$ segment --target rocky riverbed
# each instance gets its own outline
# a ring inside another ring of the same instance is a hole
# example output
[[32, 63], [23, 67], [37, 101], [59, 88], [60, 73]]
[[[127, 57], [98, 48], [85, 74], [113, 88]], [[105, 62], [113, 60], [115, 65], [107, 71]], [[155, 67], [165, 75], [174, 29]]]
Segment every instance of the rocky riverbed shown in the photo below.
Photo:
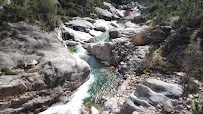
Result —
[[[37, 27], [28, 24], [24, 22], [14, 23], [10, 23], [13, 32], [11, 33], [9, 38], [3, 39], [0, 43], [0, 66], [1, 70], [0, 83], [0, 113], [4, 114], [11, 113], [38, 113], [45, 110], [54, 103], [60, 103], [67, 104], [75, 95], [72, 93], [77, 93], [77, 88], [82, 87], [85, 82], [90, 78], [91, 67], [81, 58], [89, 55], [94, 56], [100, 60], [102, 64], [117, 72], [118, 71], [122, 77], [118, 82], [111, 94], [107, 96], [102, 96], [100, 107], [91, 106], [87, 108], [80, 103], [78, 107], [83, 106], [80, 113], [85, 114], [89, 113], [93, 114], [146, 114], [171, 113], [190, 114], [194, 105], [194, 101], [200, 100], [202, 103], [202, 91], [203, 93], [202, 83], [196, 80], [192, 81], [192, 84], [199, 89], [200, 93], [184, 96], [185, 89], [182, 81], [187, 74], [183, 72], [165, 72], [171, 64], [167, 64], [166, 58], [172, 59], [171, 55], [163, 56], [160, 52], [174, 46], [173, 44], [164, 46], [161, 45], [167, 42], [166, 38], [170, 37], [174, 38], [180, 36], [179, 32], [173, 30], [173, 22], [154, 26], [150, 25], [151, 21], [143, 17], [137, 17], [141, 10], [146, 8], [136, 3], [129, 5], [123, 5], [121, 8], [125, 9], [126, 7], [132, 10], [131, 15], [124, 17], [124, 10], [116, 8], [109, 3], [103, 3], [109, 7], [110, 11], [97, 7], [96, 10], [97, 14], [92, 14], [88, 17], [83, 18], [79, 17], [72, 18], [67, 22], [61, 23], [60, 27], [49, 33], [44, 32]], [[85, 55], [74, 55], [66, 48], [70, 46], [79, 46], [84, 51], [86, 48]], [[143, 45], [137, 45], [133, 42], [134, 37], [150, 28], [150, 31], [143, 36]], [[151, 71], [152, 67], [159, 70], [160, 72]], [[122, 18], [125, 21], [119, 22]], [[86, 85], [90, 86], [91, 81]], [[81, 96], [81, 100], [85, 99]], [[101, 39], [101, 36], [106, 37]]]

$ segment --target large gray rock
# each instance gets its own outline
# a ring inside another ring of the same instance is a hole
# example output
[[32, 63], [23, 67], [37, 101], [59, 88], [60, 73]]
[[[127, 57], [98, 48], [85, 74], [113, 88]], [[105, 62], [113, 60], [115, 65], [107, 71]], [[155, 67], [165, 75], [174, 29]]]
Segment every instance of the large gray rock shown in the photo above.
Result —
[[95, 9], [97, 13], [99, 18], [109, 21], [113, 19], [113, 14], [107, 10], [102, 9], [98, 7], [95, 8]]
[[[88, 64], [84, 61], [78, 58], [73, 57], [63, 45], [63, 44], [54, 37], [53, 36], [42, 31], [38, 28], [34, 26], [29, 25], [23, 22], [20, 22], [15, 24], [11, 24], [11, 28], [17, 31], [18, 35], [17, 34], [14, 41], [12, 37], [1, 40], [0, 44], [2, 48], [0, 56], [0, 68], [5, 67], [9, 67], [13, 72], [17, 72], [17, 75], [6, 75], [0, 76], [0, 114], [9, 113], [26, 113], [30, 112], [39, 113], [40, 110], [43, 110], [55, 102], [58, 102], [60, 96], [66, 91], [72, 91], [79, 87], [83, 83], [89, 78], [90, 68]], [[39, 62], [34, 68], [23, 70], [25, 69], [16, 68], [18, 59], [24, 60], [22, 61], [30, 63], [29, 62], [34, 60], [38, 60]]]
[[119, 29], [111, 29], [109, 32], [109, 34], [111, 39], [118, 38], [119, 38], [119, 34], [120, 35]]
[[84, 46], [87, 50], [89, 53], [94, 55], [98, 58], [103, 61], [106, 61], [110, 63], [112, 59], [112, 50], [114, 47], [113, 43], [109, 42], [105, 42], [103, 43], [90, 43], [85, 45], [87, 46]]
[[66, 26], [71, 27], [75, 30], [76, 30], [84, 32], [89, 32], [89, 30], [93, 29], [93, 27], [92, 23], [91, 23], [88, 21], [81, 19], [78, 19], [70, 21], [65, 24]]
[[132, 100], [127, 99], [124, 103], [119, 114], [131, 114], [135, 111], [142, 112], [144, 111], [144, 108], [142, 107], [136, 106]]
[[[146, 55], [149, 51], [150, 50], [150, 46], [146, 45], [148, 46], [140, 46], [130, 47], [132, 50], [132, 52], [127, 55], [123, 58], [123, 62], [119, 64], [118, 68], [121, 73], [124, 74], [130, 73], [138, 68], [139, 65], [142, 64], [143, 60], [144, 60]], [[129, 48], [129, 45], [128, 46]]]
[[168, 97], [177, 98], [179, 98], [183, 93], [183, 87], [180, 85], [173, 83], [167, 83], [159, 80], [153, 79], [150, 79], [146, 80], [143, 84], [147, 86], [154, 91], [158, 93], [162, 93], [164, 95]]
[[141, 84], [136, 86], [136, 90], [134, 94], [136, 96], [141, 99], [143, 99], [150, 103], [151, 105], [156, 106], [156, 105], [164, 102], [168, 100], [169, 100], [169, 98], [160, 93], [157, 93], [153, 91], [148, 87], [144, 85]]
[[64, 26], [61, 27], [64, 29], [64, 30], [62, 34], [63, 41], [64, 40], [71, 40], [79, 42], [82, 42], [90, 40], [90, 39], [94, 37], [92, 36], [88, 33], [83, 32], [74, 30], [70, 28], [68, 28]]
[[94, 29], [98, 31], [106, 32], [104, 31], [106, 31], [106, 27], [104, 26], [96, 26]]
[[[143, 82], [143, 83], [136, 86], [136, 89], [133, 95], [132, 95], [127, 99], [123, 105], [120, 113], [122, 114], [129, 113], [133, 113], [133, 111], [139, 111], [137, 112], [141, 111], [139, 110], [142, 106], [145, 107], [145, 111], [150, 110], [155, 110], [154, 108], [152, 109], [153, 106], [163, 106], [163, 110], [168, 113], [173, 112], [174, 110], [174, 108], [169, 97], [176, 95], [176, 98], [180, 97], [180, 92], [179, 92], [180, 90], [182, 95], [182, 88], [180, 85], [176, 84], [168, 83], [154, 79], [149, 79]], [[178, 93], [176, 94], [175, 95], [175, 90]], [[169, 95], [168, 97], [166, 96]], [[176, 104], [178, 104], [177, 102]]]
[[172, 27], [170, 26], [155, 26], [153, 30], [152, 31], [148, 33], [143, 37], [145, 44], [151, 44], [156, 45], [162, 43], [164, 40], [165, 42], [165, 40], [171, 33], [171, 31]]
[[106, 21], [102, 19], [100, 19], [96, 20], [96, 22], [94, 23], [94, 27], [96, 27], [93, 29], [104, 32], [105, 31], [109, 29], [109, 28], [113, 28], [113, 26], [112, 26], [110, 21]]
[[132, 38], [139, 33], [143, 31], [144, 31], [147, 26], [146, 25], [140, 26], [129, 21], [125, 23], [124, 27], [114, 28], [110, 29], [109, 34], [111, 39], [123, 37]]
[[112, 13], [115, 19], [116, 18], [120, 18], [124, 17], [124, 16], [123, 12], [115, 8], [112, 4], [105, 2], [104, 1], [104, 5], [108, 6], [110, 9], [110, 10]]

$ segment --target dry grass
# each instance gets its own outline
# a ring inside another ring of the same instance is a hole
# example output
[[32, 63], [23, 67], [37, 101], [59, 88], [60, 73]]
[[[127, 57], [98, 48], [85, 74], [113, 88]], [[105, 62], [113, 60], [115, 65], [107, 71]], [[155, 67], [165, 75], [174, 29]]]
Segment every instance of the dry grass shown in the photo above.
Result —
[[145, 45], [145, 40], [144, 42], [143, 37], [153, 29], [154, 25], [153, 21], [152, 24], [151, 22], [148, 26], [148, 28], [147, 28], [143, 31], [137, 35], [133, 38], [133, 44], [137, 46], [140, 46]]

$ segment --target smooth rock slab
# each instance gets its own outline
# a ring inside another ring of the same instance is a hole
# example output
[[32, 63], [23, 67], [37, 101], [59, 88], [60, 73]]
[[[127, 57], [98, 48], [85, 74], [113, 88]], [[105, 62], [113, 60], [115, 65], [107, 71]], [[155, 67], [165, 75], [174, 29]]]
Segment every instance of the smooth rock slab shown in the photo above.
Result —
[[154, 91], [158, 93], [162, 93], [164, 95], [172, 98], [176, 98], [180, 97], [183, 93], [183, 87], [180, 85], [173, 83], [175, 84], [169, 83], [167, 83], [159, 80], [153, 79], [150, 79], [146, 80], [143, 84], [147, 86]]
[[160, 93], [157, 93], [153, 91], [148, 87], [144, 85], [141, 84], [136, 86], [136, 90], [134, 94], [136, 96], [139, 98], [148, 102], [152, 105], [155, 106], [158, 104], [162, 103], [168, 100], [169, 100], [169, 98]]
[[124, 103], [119, 114], [131, 114], [135, 111], [142, 112], [145, 110], [143, 109], [145, 108], [136, 106], [132, 100], [127, 99]]
[[67, 26], [71, 26], [74, 30], [78, 30], [83, 32], [87, 32], [92, 29], [93, 29], [93, 27], [92, 23], [91, 23], [88, 21], [80, 19], [75, 19], [77, 20], [68, 21], [70, 22], [66, 23]]
[[112, 20], [113, 14], [107, 10], [102, 9], [98, 7], [95, 8], [95, 9], [97, 13], [99, 18], [104, 19], [108, 21]]

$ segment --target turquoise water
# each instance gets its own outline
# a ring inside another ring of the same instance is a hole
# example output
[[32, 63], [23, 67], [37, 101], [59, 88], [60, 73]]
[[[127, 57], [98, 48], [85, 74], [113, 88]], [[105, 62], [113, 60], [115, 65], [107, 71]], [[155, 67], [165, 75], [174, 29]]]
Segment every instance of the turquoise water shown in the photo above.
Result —
[[104, 32], [102, 35], [101, 35], [97, 37], [96, 36], [97, 42], [105, 42], [109, 41], [109, 31]]
[[[119, 79], [120, 81], [121, 76], [115, 69], [114, 67], [107, 67], [102, 64], [99, 59], [98, 60], [95, 56], [89, 55], [91, 56], [87, 55], [87, 53], [88, 52], [84, 52], [84, 48], [81, 46], [70, 46], [72, 47], [68, 47], [69, 51], [74, 54], [78, 54], [82, 52], [85, 53], [86, 53], [86, 56], [80, 56], [80, 58], [87, 62], [91, 68], [91, 74], [94, 78], [94, 79], [93, 83], [89, 86], [88, 94], [90, 94], [90, 97], [82, 100], [84, 100], [83, 104], [86, 105], [87, 103], [92, 105], [96, 105], [97, 104], [102, 105], [103, 103], [102, 96], [106, 96], [105, 97], [112, 95], [112, 94], [117, 86]], [[108, 41], [109, 37], [109, 31], [105, 31], [101, 36], [97, 37], [97, 42], [104, 42]], [[90, 106], [89, 104], [88, 106]]]
[[91, 96], [92, 99], [90, 99], [96, 103], [103, 103], [102, 98], [102, 96], [108, 96], [112, 94], [115, 90], [115, 86], [116, 87], [118, 82], [120, 78], [120, 74], [112, 67], [105, 67], [98, 59], [93, 56], [88, 56], [90, 57], [83, 59], [90, 65], [91, 69], [91, 73], [94, 77], [95, 80], [94, 81], [90, 86], [89, 91], [88, 91]]

